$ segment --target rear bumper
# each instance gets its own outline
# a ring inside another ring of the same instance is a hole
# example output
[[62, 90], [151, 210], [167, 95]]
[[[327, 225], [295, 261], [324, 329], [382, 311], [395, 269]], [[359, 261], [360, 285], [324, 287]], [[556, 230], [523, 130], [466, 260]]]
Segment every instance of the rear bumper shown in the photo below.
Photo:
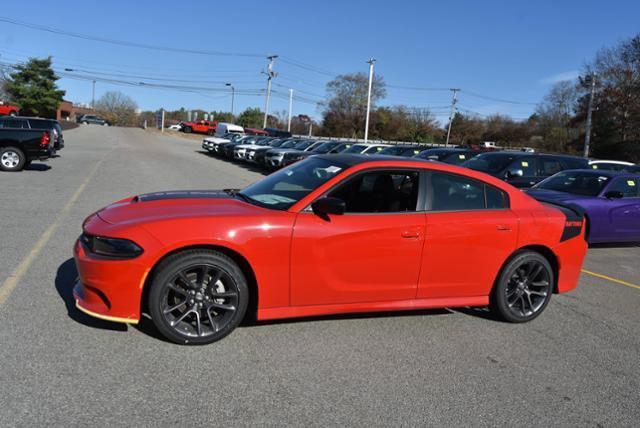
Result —
[[575, 289], [578, 285], [584, 259], [588, 249], [588, 245], [584, 237], [584, 224], [583, 226], [582, 233], [578, 236], [560, 243], [554, 250], [558, 260], [558, 279], [557, 292], [562, 293]]

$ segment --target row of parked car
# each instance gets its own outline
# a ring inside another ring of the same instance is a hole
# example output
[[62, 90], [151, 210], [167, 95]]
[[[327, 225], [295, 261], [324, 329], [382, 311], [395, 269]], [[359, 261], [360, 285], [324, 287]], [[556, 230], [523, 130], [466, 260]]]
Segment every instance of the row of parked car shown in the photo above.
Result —
[[29, 166], [33, 160], [44, 160], [56, 156], [58, 152], [64, 148], [64, 141], [62, 129], [59, 122], [55, 120], [33, 117], [24, 117], [12, 115], [0, 117], [0, 171], [14, 172], [19, 171]]
[[518, 151], [500, 151], [464, 148], [438, 148], [416, 144], [411, 145], [370, 143], [369, 144], [307, 138], [280, 138], [233, 133], [229, 133], [219, 137], [208, 137], [203, 140], [202, 147], [214, 156], [253, 164], [267, 170], [274, 170], [291, 164], [312, 155], [323, 154], [348, 153], [366, 155], [381, 155], [419, 158], [463, 166], [484, 172], [502, 179], [519, 188], [528, 188], [561, 171], [572, 169], [588, 169], [612, 171], [625, 171], [631, 173], [640, 173], [640, 166], [631, 163], [618, 161], [590, 160], [575, 156]]

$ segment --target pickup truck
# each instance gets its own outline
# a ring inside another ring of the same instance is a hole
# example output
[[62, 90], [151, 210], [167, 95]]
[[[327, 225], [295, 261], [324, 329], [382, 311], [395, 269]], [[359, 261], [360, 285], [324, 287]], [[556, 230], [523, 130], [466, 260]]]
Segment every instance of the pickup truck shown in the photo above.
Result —
[[182, 132], [189, 133], [193, 132], [211, 135], [214, 135], [216, 131], [218, 122], [216, 121], [200, 120], [196, 122], [183, 122], [182, 127]]
[[10, 172], [19, 171], [28, 166], [33, 159], [43, 160], [48, 158], [55, 154], [55, 149], [53, 145], [53, 131], [25, 129], [0, 128], [0, 171], [8, 171]]
[[0, 116], [17, 116], [19, 109], [17, 106], [6, 103], [2, 101], [0, 101]]
[[0, 117], [0, 128], [34, 129], [52, 131], [54, 139], [54, 147], [57, 152], [63, 148], [64, 148], [64, 139], [62, 129], [60, 124], [57, 120], [32, 117], [26, 117], [13, 116], [9, 117]]

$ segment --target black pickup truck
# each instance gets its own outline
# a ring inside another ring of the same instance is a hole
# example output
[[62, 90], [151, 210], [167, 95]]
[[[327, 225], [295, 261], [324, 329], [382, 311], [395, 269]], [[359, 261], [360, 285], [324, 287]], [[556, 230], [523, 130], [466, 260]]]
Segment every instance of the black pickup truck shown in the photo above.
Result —
[[64, 139], [62, 129], [60, 124], [57, 120], [34, 117], [24, 117], [15, 116], [11, 117], [0, 117], [0, 128], [7, 128], [30, 129], [53, 131], [54, 143], [53, 145], [56, 151], [60, 151], [64, 146]]
[[20, 171], [31, 163], [33, 159], [43, 160], [48, 158], [55, 154], [54, 141], [54, 131], [44, 130], [5, 128], [0, 128], [0, 171]]

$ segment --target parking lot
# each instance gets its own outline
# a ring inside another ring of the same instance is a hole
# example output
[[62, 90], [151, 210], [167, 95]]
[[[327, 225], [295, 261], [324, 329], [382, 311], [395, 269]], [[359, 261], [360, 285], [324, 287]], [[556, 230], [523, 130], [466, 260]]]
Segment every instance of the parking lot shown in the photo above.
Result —
[[[262, 176], [258, 170], [213, 158], [201, 151], [200, 142], [138, 129], [86, 126], [64, 132], [66, 145], [59, 158], [32, 164], [25, 172], [0, 174], [4, 198], [0, 211], [0, 425], [167, 425], [171, 424], [244, 425], [389, 425], [574, 425], [635, 426], [640, 416], [640, 340], [638, 333], [640, 326], [640, 246], [590, 248], [578, 289], [553, 298], [545, 313], [531, 323], [518, 325], [494, 321], [481, 309], [441, 310], [289, 320], [245, 325], [217, 344], [200, 347], [177, 346], [160, 339], [147, 321], [134, 328], [89, 318], [75, 308], [71, 292], [76, 275], [71, 250], [84, 218], [104, 205], [133, 194], [172, 189], [240, 188]], [[450, 256], [460, 258], [460, 270], [473, 261], [461, 254]]]

